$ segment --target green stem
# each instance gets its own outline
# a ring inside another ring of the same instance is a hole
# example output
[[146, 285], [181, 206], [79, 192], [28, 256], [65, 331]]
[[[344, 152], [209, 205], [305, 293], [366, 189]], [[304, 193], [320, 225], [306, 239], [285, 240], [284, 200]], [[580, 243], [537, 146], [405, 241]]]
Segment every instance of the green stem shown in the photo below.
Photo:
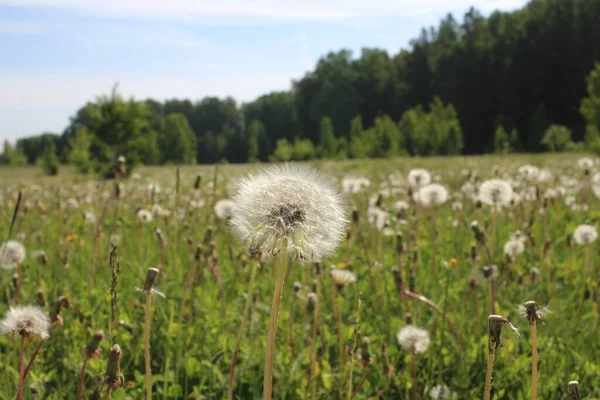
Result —
[[285, 240], [275, 262], [277, 265], [277, 275], [275, 288], [273, 296], [267, 339], [267, 345], [265, 361], [263, 391], [263, 400], [272, 400], [273, 370], [275, 351], [275, 341], [277, 324], [284, 284], [284, 280], [286, 275], [288, 263], [288, 244]]
[[538, 362], [537, 339], [537, 323], [533, 322], [531, 325], [531, 330], [532, 352], [532, 395], [531, 400], [537, 400], [538, 368]]
[[484, 396], [484, 400], [490, 400], [491, 396], [492, 375], [493, 371], [493, 364], [495, 356], [495, 351], [492, 351], [489, 355], [487, 364], [486, 377]]
[[151, 317], [151, 294], [149, 291], [146, 295], [145, 320], [144, 335], [144, 343], [145, 365], [145, 375], [146, 395], [146, 399], [149, 400], [152, 398], [152, 378], [150, 356], [150, 339]]

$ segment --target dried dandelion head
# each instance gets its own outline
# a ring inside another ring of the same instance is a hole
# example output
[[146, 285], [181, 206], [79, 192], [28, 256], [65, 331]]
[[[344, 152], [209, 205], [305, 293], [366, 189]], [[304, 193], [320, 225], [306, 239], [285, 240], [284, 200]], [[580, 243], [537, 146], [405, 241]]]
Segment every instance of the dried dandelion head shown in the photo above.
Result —
[[344, 202], [330, 180], [313, 169], [292, 164], [268, 168], [256, 175], [251, 175], [239, 182], [239, 190], [234, 199], [235, 206], [230, 221], [232, 228], [241, 239], [249, 244], [250, 252], [259, 252], [269, 255], [277, 255], [283, 246], [287, 247], [290, 256], [306, 261], [316, 261], [334, 252], [343, 238], [347, 221]]
[[114, 344], [110, 350], [109, 355], [109, 359], [108, 361], [105, 375], [101, 383], [101, 387], [107, 385], [110, 390], [116, 390], [119, 388], [124, 386], [124, 377], [121, 373], [120, 368], [120, 362], [122, 354], [121, 348], [118, 344]]
[[414, 353], [423, 353], [429, 348], [430, 344], [430, 335], [426, 330], [419, 328], [414, 325], [407, 325], [401, 329], [397, 335], [397, 339], [399, 344], [403, 350]]
[[490, 315], [488, 318], [488, 347], [490, 354], [494, 352], [498, 347], [502, 347], [501, 336], [501, 332], [503, 325], [507, 325], [518, 338], [520, 335], [517, 328], [513, 325], [505, 318], [501, 316], [497, 315]]
[[531, 324], [536, 324], [543, 323], [545, 315], [549, 313], [549, 310], [545, 307], [540, 308], [535, 301], [528, 301], [519, 306], [519, 310], [522, 316], [528, 319]]
[[50, 338], [49, 332], [51, 325], [49, 316], [38, 306], [16, 306], [9, 309], [0, 323], [0, 334], [3, 335], [11, 333], [17, 333], [22, 336], [29, 337], [38, 336], [44, 340]]
[[100, 342], [104, 339], [104, 332], [101, 330], [97, 330], [90, 341], [87, 345], [82, 346], [82, 351], [86, 358], [93, 358], [97, 357], [101, 354], [101, 350], [99, 347]]
[[25, 260], [26, 255], [26, 251], [24, 246], [19, 242], [10, 240], [3, 243], [0, 247], [0, 269], [9, 270], [14, 269]]
[[146, 209], [141, 208], [137, 210], [136, 214], [138, 219], [142, 224], [146, 224], [152, 221], [153, 217], [151, 212], [150, 211]]

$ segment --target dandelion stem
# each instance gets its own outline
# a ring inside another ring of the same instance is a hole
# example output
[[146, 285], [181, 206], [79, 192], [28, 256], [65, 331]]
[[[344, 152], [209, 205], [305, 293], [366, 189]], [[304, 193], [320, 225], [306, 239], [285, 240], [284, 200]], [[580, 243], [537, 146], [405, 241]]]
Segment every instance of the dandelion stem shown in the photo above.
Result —
[[531, 400], [537, 400], [538, 368], [538, 362], [537, 339], [537, 322], [534, 321], [531, 325], [531, 330], [532, 352], [532, 395]]
[[317, 400], [317, 381], [316, 374], [317, 352], [317, 345], [316, 340], [318, 324], [318, 300], [315, 305], [315, 309], [313, 311], [313, 322], [312, 326], [311, 347], [311, 380], [311, 386], [312, 400]]
[[369, 366], [368, 365], [364, 367], [363, 374], [360, 381], [358, 385], [352, 394], [352, 396], [350, 397], [354, 398], [360, 391], [365, 382], [368, 375], [369, 370]]
[[495, 357], [495, 350], [491, 350], [491, 351], [488, 358], [486, 374], [486, 379], [484, 393], [484, 400], [490, 400], [491, 396], [492, 375], [493, 371], [493, 365]]
[[23, 395], [25, 376], [25, 365], [24, 358], [25, 336], [21, 335], [20, 341], [19, 372], [19, 378], [18, 389], [16, 399], [19, 400], [23, 400]]
[[150, 289], [146, 294], [145, 316], [144, 335], [144, 345], [145, 367], [145, 377], [146, 395], [146, 399], [149, 400], [152, 398], [152, 377], [150, 357], [150, 340], [151, 318], [151, 305], [152, 295]]
[[43, 345], [47, 339], [42, 339], [32, 354], [28, 363], [25, 369], [24, 376], [24, 378], [26, 378], [32, 366], [34, 361], [39, 353], [40, 350]]
[[84, 360], [80, 374], [80, 378], [78, 383], [77, 398], [78, 400], [82, 400], [83, 398], [84, 385], [85, 375], [85, 371], [87, 364], [88, 359], [87, 355], [84, 359]]
[[247, 296], [241, 323], [237, 339], [232, 355], [232, 359], [229, 374], [228, 394], [227, 396], [228, 400], [233, 400], [234, 381], [235, 367], [239, 350], [243, 337], [249, 314], [250, 308], [252, 301], [252, 289], [255, 277], [256, 271], [256, 267], [257, 261], [252, 263], [250, 279], [248, 286]]
[[337, 304], [337, 291], [335, 282], [332, 279], [332, 310], [334, 315], [337, 335], [338, 335], [339, 355], [339, 366], [342, 371], [344, 364], [344, 342], [342, 333], [341, 318], [341, 312], [339, 304]]
[[273, 370], [275, 351], [275, 342], [278, 317], [284, 285], [284, 280], [286, 275], [288, 263], [288, 246], [287, 241], [284, 241], [280, 252], [275, 261], [277, 265], [277, 274], [276, 283], [274, 291], [270, 316], [267, 338], [267, 347], [266, 351], [264, 375], [263, 394], [263, 400], [272, 400], [273, 374]]
[[413, 351], [411, 359], [411, 363], [412, 385], [412, 400], [417, 400], [418, 398], [418, 390], [416, 360], [416, 353]]

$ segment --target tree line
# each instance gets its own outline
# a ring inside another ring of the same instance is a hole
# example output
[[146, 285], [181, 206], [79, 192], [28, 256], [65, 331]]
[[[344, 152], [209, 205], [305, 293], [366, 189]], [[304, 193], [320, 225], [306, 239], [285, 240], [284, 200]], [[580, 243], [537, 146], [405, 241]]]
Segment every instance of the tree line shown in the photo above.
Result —
[[54, 146], [62, 161], [74, 163], [85, 169], [123, 154], [133, 162], [147, 164], [236, 162], [324, 158], [353, 158], [413, 155], [474, 154], [515, 151], [529, 152], [592, 149], [600, 149], [600, 67], [594, 65], [600, 58], [600, 0], [534, 0], [515, 12], [494, 12], [488, 18], [471, 8], [459, 23], [451, 14], [441, 20], [438, 26], [425, 29], [410, 44], [410, 48], [391, 55], [383, 49], [365, 48], [357, 58], [348, 50], [332, 52], [319, 59], [314, 69], [293, 82], [290, 90], [266, 94], [243, 105], [230, 98], [207, 97], [199, 101], [174, 99], [165, 101], [124, 99], [116, 88], [109, 94], [86, 104], [77, 111], [62, 134], [46, 133], [17, 141], [16, 146], [5, 148], [2, 158], [5, 162], [37, 163], [48, 148]]

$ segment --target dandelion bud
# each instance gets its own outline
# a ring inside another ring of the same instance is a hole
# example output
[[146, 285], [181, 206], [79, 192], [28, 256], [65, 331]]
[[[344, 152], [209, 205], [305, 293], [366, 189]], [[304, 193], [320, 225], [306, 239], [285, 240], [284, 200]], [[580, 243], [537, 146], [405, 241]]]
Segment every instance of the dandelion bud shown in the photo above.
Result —
[[321, 274], [321, 268], [320, 261], [319, 263], [318, 261], [314, 263], [314, 272], [316, 276], [320, 276]]
[[415, 292], [416, 285], [415, 278], [415, 270], [413, 269], [411, 269], [409, 274], [408, 281], [409, 290], [412, 292]]
[[33, 385], [32, 384], [29, 388], [31, 395], [32, 399], [37, 399], [39, 394], [39, 390]]
[[145, 279], [143, 291], [149, 294], [152, 290], [155, 280], [159, 273], [159, 269], [155, 268], [149, 268]]
[[497, 315], [490, 315], [488, 318], [488, 348], [491, 355], [498, 347], [502, 347], [501, 336], [501, 331], [504, 324], [508, 325], [515, 335], [519, 336], [518, 329], [511, 324], [507, 319], [501, 316]]
[[312, 314], [314, 311], [316, 307], [317, 298], [317, 294], [313, 292], [310, 292], [307, 296], [307, 313]]
[[209, 226], [206, 231], [205, 235], [203, 239], [203, 243], [206, 244], [207, 244], [211, 241], [212, 237], [213, 230], [212, 227]]
[[57, 326], [62, 326], [64, 325], [64, 321], [61, 315], [60, 315], [63, 309], [67, 309], [70, 308], [71, 304], [69, 298], [66, 296], [62, 296], [60, 297], [59, 297], [56, 303], [55, 309], [55, 313], [53, 317], [53, 324]]
[[371, 360], [371, 356], [369, 351], [370, 339], [367, 337], [363, 337], [361, 344], [361, 356], [363, 365], [365, 366], [369, 364]]
[[573, 248], [574, 245], [573, 238], [572, 234], [567, 234], [566, 237], [566, 244], [568, 248]]
[[359, 219], [359, 213], [358, 209], [354, 208], [352, 211], [352, 222], [354, 223], [358, 223]]
[[477, 242], [482, 243], [485, 241], [485, 235], [483, 231], [479, 228], [479, 225], [477, 221], [473, 221], [471, 224], [471, 228], [474, 234], [474, 236]]
[[120, 371], [120, 362], [122, 354], [121, 351], [121, 347], [116, 343], [111, 349], [109, 353], [109, 358], [104, 379], [102, 381], [102, 385], [106, 384], [109, 388], [109, 390], [115, 390], [119, 388], [124, 386], [124, 378]]
[[412, 314], [410, 312], [406, 312], [408, 313], [405, 313], [405, 321], [407, 325], [413, 324], [412, 323]]
[[102, 330], [97, 330], [94, 335], [88, 344], [83, 346], [82, 349], [86, 358], [93, 358], [99, 356], [101, 350], [99, 347], [100, 342], [104, 339], [104, 334]]
[[543, 254], [545, 255], [550, 251], [552, 247], [552, 243], [551, 240], [548, 239], [545, 243], [543, 249]]
[[477, 280], [475, 279], [471, 279], [470, 283], [470, 287], [472, 290], [476, 290], [477, 286]]
[[44, 292], [41, 290], [40, 289], [37, 293], [37, 301], [39, 306], [41, 307], [45, 307], [47, 303], [46, 302]]
[[470, 249], [470, 256], [472, 261], [474, 262], [476, 260], [477, 256], [477, 249], [475, 244], [473, 243], [472, 242]]
[[199, 190], [201, 185], [201, 181], [202, 179], [201, 175], [197, 175], [197, 177], [195, 179], [194, 184], [193, 186], [194, 190]]
[[295, 282], [294, 285], [294, 295], [297, 296], [299, 291], [301, 290], [302, 286], [303, 285], [299, 282]]
[[394, 279], [394, 281], [399, 291], [400, 290], [401, 290], [403, 280], [401, 272], [399, 268], [393, 268], [392, 271]]
[[200, 245], [199, 244], [196, 248], [196, 250], [194, 256], [194, 260], [198, 262], [199, 261], [200, 261], [202, 253], [202, 246]]
[[396, 252], [399, 256], [400, 255], [402, 254], [404, 249], [403, 236], [401, 232], [398, 232], [396, 236]]
[[580, 400], [581, 398], [579, 391], [579, 385], [578, 381], [570, 381], [568, 384], [568, 392], [569, 400]]

